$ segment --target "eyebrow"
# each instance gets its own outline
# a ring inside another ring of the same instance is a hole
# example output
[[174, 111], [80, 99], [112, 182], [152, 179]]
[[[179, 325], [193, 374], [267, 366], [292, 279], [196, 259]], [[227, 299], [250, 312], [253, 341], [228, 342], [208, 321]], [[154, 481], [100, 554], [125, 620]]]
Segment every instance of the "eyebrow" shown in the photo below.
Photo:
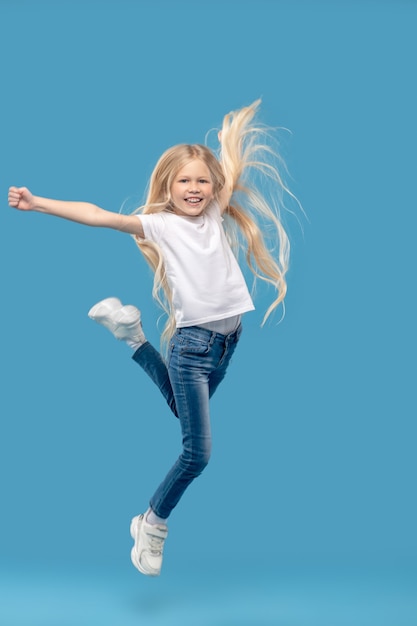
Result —
[[[180, 173], [177, 174], [177, 178], [192, 178], [192, 177], [186, 174], [180, 172]], [[196, 178], [212, 179], [210, 175], [202, 175], [202, 174], [195, 177]]]

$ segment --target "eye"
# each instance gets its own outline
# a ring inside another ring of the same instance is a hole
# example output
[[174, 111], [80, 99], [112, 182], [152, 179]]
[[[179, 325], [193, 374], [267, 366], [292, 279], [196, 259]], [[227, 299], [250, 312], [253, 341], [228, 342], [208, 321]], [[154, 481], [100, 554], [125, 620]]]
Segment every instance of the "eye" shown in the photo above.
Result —
[[203, 184], [208, 184], [209, 182], [208, 180], [204, 179], [200, 179], [199, 182]]

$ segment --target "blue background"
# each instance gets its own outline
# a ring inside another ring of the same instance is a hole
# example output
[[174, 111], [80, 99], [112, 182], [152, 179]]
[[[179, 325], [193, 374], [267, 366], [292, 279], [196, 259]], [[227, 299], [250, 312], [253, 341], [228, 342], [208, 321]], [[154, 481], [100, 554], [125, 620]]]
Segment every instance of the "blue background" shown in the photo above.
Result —
[[[417, 625], [417, 609], [415, 333], [416, 123], [416, 3], [406, 0], [371, 2], [280, 1], [142, 2], [15, 2], [0, 0], [0, 73], [2, 94], [0, 128], [2, 394], [0, 456], [2, 507], [0, 541], [0, 624], [6, 626], [121, 624], [236, 626]], [[7, 186], [25, 185], [38, 195], [93, 202], [114, 211], [140, 203], [155, 161], [166, 148], [178, 142], [203, 142], [207, 131], [220, 125], [223, 115], [262, 96], [261, 121], [293, 131], [280, 134], [283, 155], [292, 175], [290, 185], [303, 204], [309, 220], [287, 217], [293, 252], [285, 321], [258, 328], [270, 294], [259, 288], [256, 312], [246, 316], [243, 338], [227, 380], [213, 401], [214, 452], [210, 466], [189, 491], [171, 518], [163, 574], [157, 581], [140, 576], [130, 564], [129, 518], [146, 509], [148, 498], [179, 451], [178, 428], [158, 394], [130, 359], [130, 350], [88, 319], [87, 312], [97, 300], [114, 294], [141, 307], [148, 337], [158, 344], [157, 309], [151, 299], [151, 274], [132, 240], [123, 234], [91, 229], [38, 214], [23, 214], [7, 208]]]

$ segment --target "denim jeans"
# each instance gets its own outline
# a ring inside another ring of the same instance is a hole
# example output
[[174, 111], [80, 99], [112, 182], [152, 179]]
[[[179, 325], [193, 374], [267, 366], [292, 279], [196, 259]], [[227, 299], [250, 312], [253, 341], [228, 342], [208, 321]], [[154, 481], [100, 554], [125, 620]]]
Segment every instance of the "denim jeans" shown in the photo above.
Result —
[[209, 398], [213, 395], [224, 376], [240, 336], [242, 328], [240, 324], [234, 332], [224, 335], [196, 326], [177, 329], [170, 343], [167, 364], [148, 341], [138, 349], [132, 357], [150, 377], [160, 390], [174, 415], [180, 419], [183, 449], [181, 454], [150, 500], [151, 509], [160, 517], [167, 518], [180, 499], [189, 484], [201, 473], [208, 463], [211, 451], [211, 433], [209, 407]]

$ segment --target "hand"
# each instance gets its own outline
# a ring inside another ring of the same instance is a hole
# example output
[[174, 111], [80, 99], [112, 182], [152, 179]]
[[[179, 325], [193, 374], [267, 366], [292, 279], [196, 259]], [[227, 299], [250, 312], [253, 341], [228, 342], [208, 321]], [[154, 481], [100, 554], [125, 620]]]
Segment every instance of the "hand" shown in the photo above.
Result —
[[19, 188], [15, 187], [10, 187], [8, 195], [8, 202], [11, 207], [16, 208], [20, 210], [26, 211], [33, 210], [35, 205], [34, 198], [32, 194], [27, 188], [23, 187]]

